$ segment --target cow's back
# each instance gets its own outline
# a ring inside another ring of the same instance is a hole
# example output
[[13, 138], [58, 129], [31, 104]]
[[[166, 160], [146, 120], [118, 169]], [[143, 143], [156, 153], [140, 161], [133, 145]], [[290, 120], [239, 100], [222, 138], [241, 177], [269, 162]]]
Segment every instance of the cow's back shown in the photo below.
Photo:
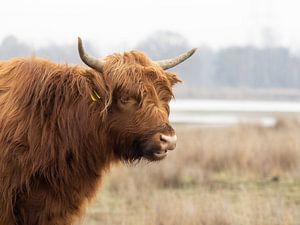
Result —
[[[98, 114], [88, 114], [87, 109], [94, 111], [100, 109], [90, 98], [91, 89], [88, 76], [93, 76], [83, 67], [57, 64], [44, 60], [30, 58], [28, 59], [18, 59], [0, 62], [0, 213], [0, 225], [9, 225], [13, 214], [18, 218], [19, 210], [24, 210], [33, 206], [39, 209], [44, 208], [37, 205], [37, 199], [40, 205], [44, 205], [43, 199], [50, 198], [52, 194], [58, 190], [65, 199], [55, 199], [60, 202], [52, 206], [53, 200], [48, 207], [55, 211], [59, 204], [64, 214], [78, 214], [83, 201], [94, 194], [98, 185], [99, 176], [98, 169], [103, 164], [89, 161], [85, 162], [85, 158], [99, 159], [93, 156], [88, 158], [88, 154], [94, 154], [96, 150], [85, 153], [82, 149], [95, 149], [99, 144], [98, 135], [94, 131], [100, 126], [96, 123], [90, 124], [90, 121], [99, 121], [90, 119], [91, 115], [98, 118]], [[72, 159], [72, 170], [65, 168]], [[28, 196], [25, 204], [22, 196]], [[76, 165], [84, 163], [88, 166]], [[96, 172], [90, 172], [92, 167]], [[73, 176], [81, 173], [85, 175]], [[49, 184], [53, 190], [49, 191]], [[87, 179], [88, 185], [84, 184]], [[74, 204], [79, 206], [74, 208]], [[41, 218], [46, 216], [41, 214]], [[89, 143], [97, 143], [92, 145]]]
[[[1, 61], [0, 64], [0, 213], [0, 225], [9, 225], [14, 224], [12, 217], [13, 217], [11, 210], [14, 200], [16, 192], [17, 180], [12, 176], [15, 176], [17, 172], [12, 164], [14, 162], [12, 157], [15, 157], [15, 152], [7, 146], [11, 145], [7, 137], [14, 133], [15, 129], [11, 128], [8, 128], [9, 119], [13, 119], [14, 109], [14, 105], [12, 101], [12, 96], [10, 95], [10, 91], [16, 84], [17, 78], [17, 74], [13, 72], [20, 66], [21, 62], [20, 60], [11, 60], [9, 61]], [[16, 176], [17, 179], [20, 178]]]
[[[42, 165], [46, 165], [47, 161], [50, 161], [49, 152], [36, 151], [36, 147], [40, 138], [41, 122], [36, 118], [40, 117], [37, 103], [43, 104], [47, 101], [38, 101], [39, 95], [44, 87], [45, 79], [50, 79], [50, 77], [60, 77], [64, 72], [68, 72], [68, 66], [55, 64], [48, 61], [33, 58], [23, 59], [20, 58], [7, 61], [0, 61], [0, 213], [0, 225], [9, 225], [12, 217], [12, 211], [14, 204], [18, 197], [18, 193], [23, 189], [25, 190], [30, 183], [32, 178]], [[33, 135], [34, 131], [37, 135]]]

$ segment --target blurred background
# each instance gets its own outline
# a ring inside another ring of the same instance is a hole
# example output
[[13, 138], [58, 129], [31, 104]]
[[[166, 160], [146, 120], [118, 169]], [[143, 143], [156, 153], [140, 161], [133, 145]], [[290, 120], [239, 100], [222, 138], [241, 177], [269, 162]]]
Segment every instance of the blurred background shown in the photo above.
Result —
[[300, 2], [293, 0], [209, 0], [129, 0], [125, 1], [117, 0], [103, 1], [91, 0], [79, 1], [45, 0], [41, 1], [33, 0], [2, 0], [0, 11], [0, 60], [6, 60], [13, 57], [36, 56], [46, 58], [60, 63], [81, 64], [76, 47], [77, 35], [82, 37], [89, 52], [98, 57], [134, 49], [144, 51], [154, 60], [172, 57], [196, 46], [198, 50], [192, 58], [171, 70], [180, 75], [184, 83], [176, 86], [175, 91], [176, 100], [171, 102], [172, 112], [170, 118], [178, 132], [179, 139], [178, 148], [162, 162], [153, 164], [144, 163], [133, 166], [119, 166], [110, 172], [99, 195], [88, 209], [88, 215], [80, 220], [78, 224], [135, 224], [184, 225], [275, 224], [300, 224], [300, 83], [300, 12]]

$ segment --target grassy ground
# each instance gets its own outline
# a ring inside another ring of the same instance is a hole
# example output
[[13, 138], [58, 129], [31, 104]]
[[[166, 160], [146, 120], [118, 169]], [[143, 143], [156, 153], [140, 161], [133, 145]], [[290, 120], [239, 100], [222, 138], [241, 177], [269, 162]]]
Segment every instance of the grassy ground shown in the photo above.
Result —
[[114, 168], [106, 178], [98, 197], [88, 208], [87, 215], [81, 220], [81, 224], [93, 225], [97, 224], [116, 225], [114, 224], [128, 225], [230, 225], [300, 225], [300, 125], [294, 120], [282, 121], [274, 128], [264, 128], [252, 125], [247, 125], [223, 128], [203, 128], [195, 126], [180, 125], [176, 126], [179, 139], [178, 148], [163, 161], [158, 163], [144, 163], [134, 166], [121, 166]]

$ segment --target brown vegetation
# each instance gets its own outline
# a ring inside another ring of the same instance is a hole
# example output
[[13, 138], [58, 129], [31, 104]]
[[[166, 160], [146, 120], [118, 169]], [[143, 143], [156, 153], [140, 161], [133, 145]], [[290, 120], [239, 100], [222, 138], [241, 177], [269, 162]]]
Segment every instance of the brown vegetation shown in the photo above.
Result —
[[216, 128], [181, 125], [176, 126], [179, 139], [177, 149], [169, 155], [167, 159], [158, 164], [154, 163], [130, 167], [122, 166], [113, 170], [109, 177], [103, 190], [81, 223], [91, 225], [100, 223], [110, 225], [118, 224], [129, 225], [133, 224], [146, 225], [154, 224], [161, 225], [225, 225], [229, 224], [258, 225], [295, 225], [300, 223], [300, 126], [296, 120], [281, 120], [275, 128], [265, 128], [254, 125], [242, 125], [234, 127], [220, 127]]

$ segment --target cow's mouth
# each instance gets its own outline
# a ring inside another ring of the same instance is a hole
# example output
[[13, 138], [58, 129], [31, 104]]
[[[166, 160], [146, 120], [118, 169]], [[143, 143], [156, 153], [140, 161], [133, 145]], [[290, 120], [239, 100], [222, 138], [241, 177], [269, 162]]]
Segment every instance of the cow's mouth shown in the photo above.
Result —
[[168, 151], [166, 150], [161, 150], [163, 151], [159, 151], [153, 152], [153, 154], [157, 159], [161, 159], [165, 158], [168, 154]]
[[145, 151], [144, 149], [143, 153], [143, 157], [148, 160], [151, 161], [158, 161], [163, 159], [168, 156], [168, 151], [166, 150], [147, 150]]

